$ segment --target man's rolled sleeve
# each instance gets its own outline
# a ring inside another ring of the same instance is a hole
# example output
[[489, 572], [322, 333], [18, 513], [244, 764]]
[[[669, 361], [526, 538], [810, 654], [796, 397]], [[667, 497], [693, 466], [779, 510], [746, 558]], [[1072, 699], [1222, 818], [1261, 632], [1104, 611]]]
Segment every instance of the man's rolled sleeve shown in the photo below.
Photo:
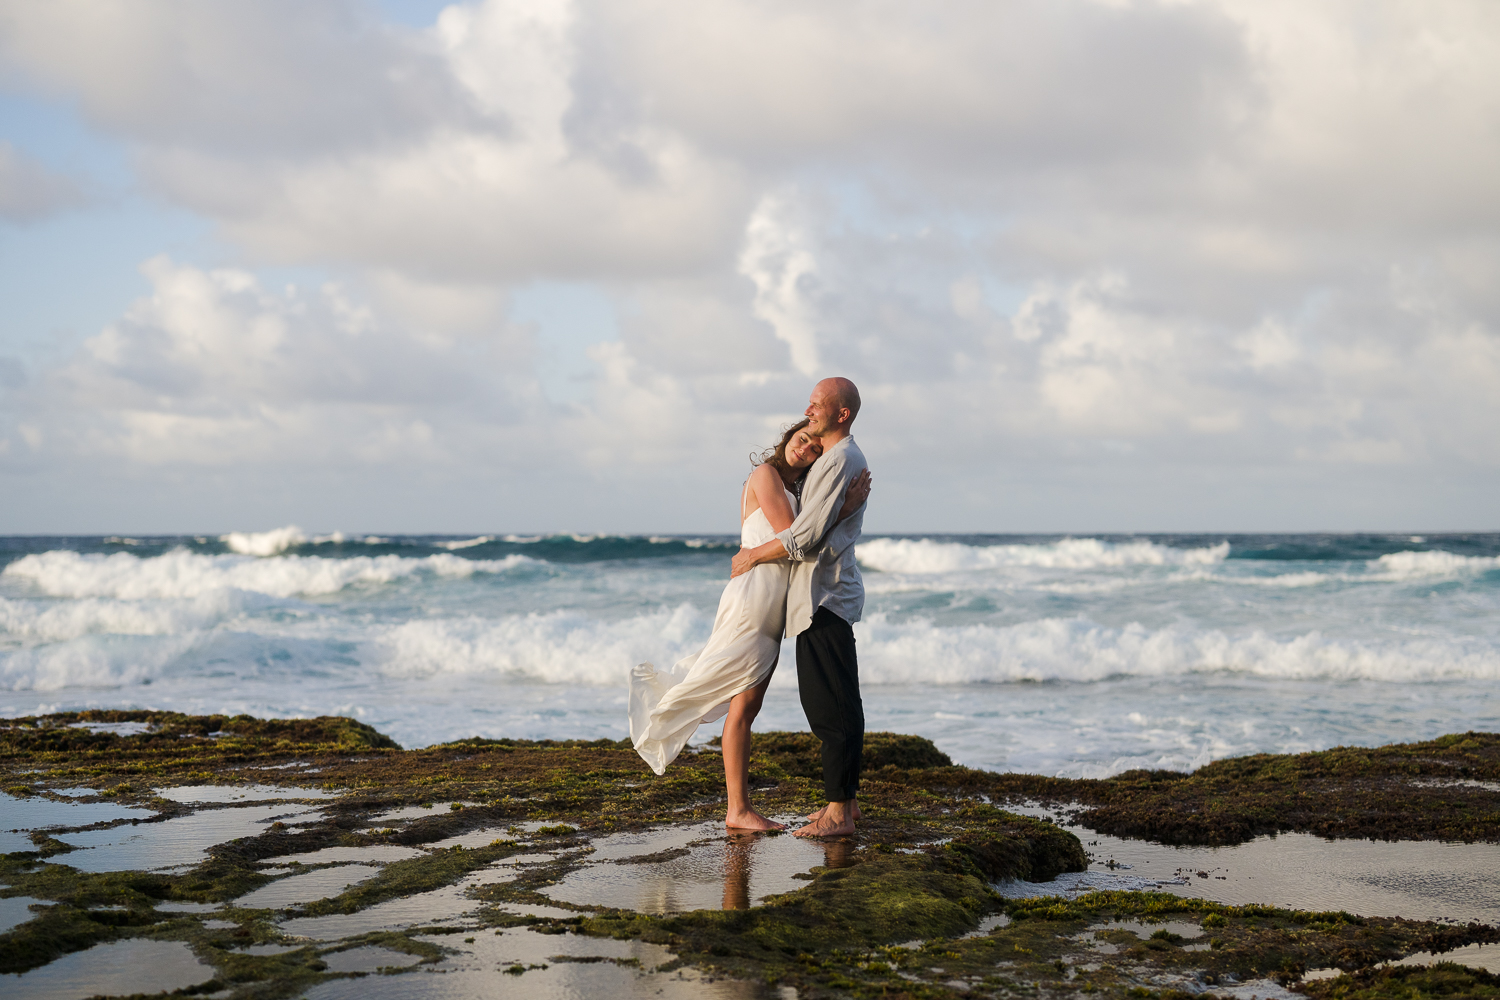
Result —
[[822, 524], [811, 518], [799, 519], [776, 536], [782, 543], [792, 561], [808, 562], [815, 561], [820, 553], [818, 543], [823, 536], [818, 531]]

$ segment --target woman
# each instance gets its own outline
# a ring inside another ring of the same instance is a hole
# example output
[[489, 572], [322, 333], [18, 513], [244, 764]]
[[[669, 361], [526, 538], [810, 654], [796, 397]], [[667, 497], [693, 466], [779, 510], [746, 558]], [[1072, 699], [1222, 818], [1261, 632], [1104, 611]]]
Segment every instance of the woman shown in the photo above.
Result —
[[[631, 673], [629, 707], [631, 735], [635, 748], [659, 776], [701, 724], [727, 717], [722, 742], [728, 800], [727, 827], [759, 830], [784, 828], [750, 807], [748, 788], [749, 733], [778, 660], [784, 628], [789, 562], [782, 560], [761, 564], [729, 582], [723, 593], [711, 635], [704, 649], [677, 662], [670, 672], [659, 671], [650, 663], [639, 664]], [[768, 541], [793, 523], [798, 505], [794, 490], [823, 449], [817, 439], [806, 433], [806, 418], [785, 431], [779, 443], [760, 456], [741, 494], [742, 546], [755, 547]], [[869, 495], [868, 477], [851, 484], [839, 520], [853, 514]]]

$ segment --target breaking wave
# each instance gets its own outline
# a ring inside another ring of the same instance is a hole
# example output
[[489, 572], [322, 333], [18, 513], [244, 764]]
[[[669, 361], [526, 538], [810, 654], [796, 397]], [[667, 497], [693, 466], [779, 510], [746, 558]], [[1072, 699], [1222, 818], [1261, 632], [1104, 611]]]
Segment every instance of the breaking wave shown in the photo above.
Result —
[[1402, 551], [1381, 556], [1369, 564], [1372, 571], [1387, 579], [1397, 580], [1435, 576], [1445, 576], [1484, 572], [1500, 568], [1500, 557], [1488, 556], [1465, 556], [1443, 551]]
[[[1234, 672], [1286, 679], [1358, 679], [1408, 681], [1447, 678], [1500, 679], [1500, 654], [1492, 649], [1457, 650], [1449, 643], [1359, 644], [1329, 640], [1316, 632], [1283, 640], [1259, 633], [1235, 637], [1220, 631], [1152, 630], [1136, 625], [1114, 629], [1079, 619], [1050, 619], [1009, 626], [941, 627], [922, 621], [895, 623], [878, 616], [857, 626], [862, 680], [868, 683], [962, 684], [1031, 681], [1091, 682], [1118, 676], [1168, 676], [1205, 672]], [[705, 642], [713, 620], [685, 606], [614, 622], [603, 622], [568, 612], [499, 619], [424, 620], [405, 623], [381, 635], [370, 650], [384, 675], [427, 676], [449, 673], [495, 672], [546, 683], [620, 684], [629, 667], [644, 660], [669, 664]]]
[[[1500, 652], [1487, 645], [1414, 640], [1366, 643], [1329, 639], [1316, 632], [1293, 637], [1128, 626], [1116, 629], [1081, 619], [1047, 619], [1008, 626], [940, 627], [924, 621], [893, 622], [880, 615], [857, 625], [862, 680], [868, 684], [951, 685], [1037, 681], [1095, 682], [1118, 677], [1170, 677], [1198, 673], [1237, 673], [1269, 678], [1411, 682], [1460, 679], [1500, 680]], [[685, 605], [615, 621], [601, 621], [576, 612], [416, 620], [371, 628], [346, 643], [331, 643], [332, 637], [259, 637], [256, 646], [282, 650], [269, 662], [240, 654], [231, 670], [342, 673], [412, 679], [483, 673], [548, 684], [620, 685], [631, 666], [645, 660], [666, 665], [700, 647], [712, 625], [712, 617]], [[237, 641], [198, 631], [233, 609], [203, 604], [175, 609], [80, 608], [69, 617], [31, 622], [29, 632], [66, 638], [92, 615], [123, 641], [146, 635], [160, 637], [144, 646], [132, 641], [129, 668], [119, 666], [118, 680], [136, 679], [197, 643]], [[9, 688], [54, 687], [88, 678], [94, 684], [112, 671], [101, 666], [111, 646], [90, 643], [98, 636], [15, 653], [1, 670]]]
[[22, 643], [59, 642], [97, 634], [154, 636], [171, 635], [211, 627], [261, 603], [245, 592], [221, 589], [183, 600], [159, 601], [127, 601], [91, 598], [64, 603], [15, 600], [0, 597], [0, 636], [9, 641]]
[[46, 596], [76, 598], [107, 597], [128, 600], [189, 598], [225, 589], [249, 591], [279, 597], [326, 595], [354, 585], [384, 584], [423, 573], [441, 577], [464, 577], [482, 573], [500, 573], [539, 562], [517, 554], [494, 560], [467, 559], [445, 553], [416, 558], [388, 555], [333, 559], [311, 556], [210, 555], [178, 549], [156, 557], [140, 558], [130, 553], [100, 554], [58, 550], [27, 555], [6, 566], [1, 576], [26, 582]]
[[[246, 555], [265, 557], [280, 554], [293, 547], [307, 543], [309, 538], [295, 525], [259, 533], [232, 532], [219, 537], [231, 552]], [[330, 537], [330, 541], [343, 539], [340, 537]]]
[[[942, 627], [923, 621], [892, 622], [879, 615], [856, 626], [862, 681], [872, 684], [958, 684], [1039, 681], [1093, 682], [1120, 676], [1165, 677], [1196, 673], [1230, 672], [1282, 679], [1418, 681], [1440, 679], [1500, 679], [1500, 653], [1489, 647], [1456, 648], [1451, 642], [1358, 643], [1328, 639], [1317, 632], [1281, 639], [1258, 632], [1236, 637], [1221, 631], [1105, 627], [1082, 619], [1048, 619], [1009, 626]], [[426, 676], [449, 673], [496, 672], [545, 683], [619, 684], [631, 665], [645, 660], [668, 664], [700, 647], [712, 626], [712, 618], [685, 607], [608, 623], [567, 612], [502, 619], [425, 620], [403, 624], [382, 635], [371, 650], [385, 675]]]
[[1222, 562], [1230, 553], [1228, 541], [1202, 548], [1181, 549], [1145, 541], [1113, 543], [1090, 538], [1070, 538], [1043, 544], [977, 546], [924, 539], [900, 539], [878, 538], [857, 546], [857, 557], [862, 566], [882, 572], [923, 574], [1016, 567], [1033, 567], [1071, 570], [1139, 566], [1203, 566]]
[[1166, 677], [1197, 673], [1231, 672], [1278, 679], [1368, 680], [1408, 682], [1448, 679], [1500, 679], [1500, 652], [1487, 643], [1422, 640], [1365, 643], [1329, 638], [1316, 631], [1293, 637], [1277, 637], [1258, 631], [1237, 636], [1220, 630], [1150, 629], [1134, 624], [1122, 628], [1102, 626], [1083, 619], [1044, 619], [1005, 627], [988, 625], [941, 627], [922, 621], [893, 622], [878, 614], [856, 628], [860, 644], [860, 677], [873, 683], [957, 684], [1032, 681], [1093, 682], [1121, 676]]
[[520, 679], [547, 683], [622, 686], [631, 667], [646, 660], [666, 666], [702, 647], [712, 627], [712, 618], [685, 605], [613, 622], [604, 622], [570, 611], [495, 619], [471, 618], [413, 621], [391, 628], [376, 639], [369, 651], [378, 670], [386, 676], [423, 677], [459, 673], [497, 673]]

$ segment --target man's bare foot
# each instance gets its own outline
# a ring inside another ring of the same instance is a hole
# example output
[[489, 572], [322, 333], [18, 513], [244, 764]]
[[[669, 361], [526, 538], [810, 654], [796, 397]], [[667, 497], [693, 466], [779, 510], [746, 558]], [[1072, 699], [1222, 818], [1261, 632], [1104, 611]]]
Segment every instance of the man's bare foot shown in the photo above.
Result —
[[761, 831], [784, 830], [785, 825], [769, 819], [753, 809], [730, 813], [726, 817], [726, 828]]
[[855, 816], [857, 812], [857, 805], [851, 801], [847, 803], [831, 803], [822, 810], [816, 820], [794, 831], [794, 836], [809, 838], [838, 837], [855, 834]]
[[[811, 823], [814, 823], [821, 819], [829, 806], [826, 805], [815, 812], [807, 815], [806, 819]], [[862, 817], [862, 811], [856, 802], [853, 808], [853, 820], [858, 822]]]

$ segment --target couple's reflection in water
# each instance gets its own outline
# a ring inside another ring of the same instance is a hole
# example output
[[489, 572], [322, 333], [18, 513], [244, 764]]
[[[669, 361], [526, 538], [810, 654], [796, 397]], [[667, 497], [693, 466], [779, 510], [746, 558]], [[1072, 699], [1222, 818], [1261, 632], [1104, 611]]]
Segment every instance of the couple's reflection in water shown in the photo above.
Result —
[[[750, 897], [750, 883], [755, 861], [755, 847], [766, 838], [766, 834], [750, 831], [736, 831], [728, 833], [724, 861], [724, 884], [722, 909], [749, 909], [753, 903]], [[854, 849], [854, 841], [848, 837], [821, 841], [825, 856], [824, 867], [831, 869], [849, 867]]]

